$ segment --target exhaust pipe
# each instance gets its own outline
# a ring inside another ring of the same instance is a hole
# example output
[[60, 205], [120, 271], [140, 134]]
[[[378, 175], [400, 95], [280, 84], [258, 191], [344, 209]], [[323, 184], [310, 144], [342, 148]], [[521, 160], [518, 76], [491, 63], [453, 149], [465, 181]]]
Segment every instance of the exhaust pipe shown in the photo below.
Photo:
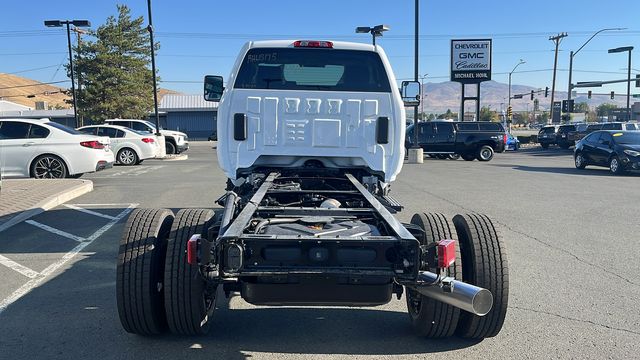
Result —
[[416, 291], [425, 296], [456, 307], [479, 316], [484, 316], [491, 310], [493, 303], [493, 296], [489, 290], [451, 278], [445, 278], [440, 282], [436, 283], [438, 280], [438, 275], [431, 272], [421, 271], [418, 276], [418, 281], [428, 284], [437, 283], [433, 285], [418, 285], [410, 286]]

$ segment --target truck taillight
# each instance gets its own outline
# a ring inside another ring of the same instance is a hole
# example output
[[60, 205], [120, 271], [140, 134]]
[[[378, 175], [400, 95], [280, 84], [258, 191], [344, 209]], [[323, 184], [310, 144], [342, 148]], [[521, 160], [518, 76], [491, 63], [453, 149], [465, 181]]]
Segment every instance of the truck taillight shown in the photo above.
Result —
[[503, 143], [506, 144], [507, 144], [508, 140], [508, 137], [505, 133], [503, 136]]
[[142, 141], [145, 143], [153, 143], [156, 141], [152, 138], [142, 138]]
[[456, 259], [455, 244], [455, 240], [446, 239], [448, 240], [442, 240], [437, 243], [437, 250], [438, 268], [446, 268], [453, 264]]
[[88, 141], [80, 142], [80, 145], [84, 147], [95, 149], [104, 149], [105, 147], [105, 145], [99, 142], [100, 141]]
[[323, 48], [333, 48], [333, 42], [327, 41], [316, 41], [302, 40], [298, 40], [293, 43], [294, 48], [295, 47], [302, 47]]

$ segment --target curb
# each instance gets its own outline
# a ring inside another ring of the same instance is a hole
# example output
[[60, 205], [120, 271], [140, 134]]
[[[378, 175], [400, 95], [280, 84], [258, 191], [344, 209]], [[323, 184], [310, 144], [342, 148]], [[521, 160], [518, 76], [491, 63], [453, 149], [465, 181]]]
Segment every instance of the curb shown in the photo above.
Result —
[[41, 213], [60, 205], [75, 198], [85, 194], [93, 190], [93, 182], [89, 180], [79, 180], [83, 182], [63, 192], [48, 197], [37, 203], [30, 209], [24, 211], [14, 216], [6, 222], [0, 225], [0, 232], [1, 232], [15, 225]]
[[171, 161], [180, 161], [189, 159], [187, 154], [180, 154], [178, 155], [168, 155], [164, 157], [160, 158], [155, 158], [152, 160]]

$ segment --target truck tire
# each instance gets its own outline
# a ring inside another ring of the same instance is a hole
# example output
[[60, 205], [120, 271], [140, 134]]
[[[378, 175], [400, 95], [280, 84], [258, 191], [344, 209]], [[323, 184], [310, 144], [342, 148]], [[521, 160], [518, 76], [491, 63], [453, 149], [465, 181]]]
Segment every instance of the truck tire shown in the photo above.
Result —
[[[407, 288], [407, 306], [408, 312], [413, 329], [420, 336], [431, 338], [438, 338], [447, 337], [453, 335], [456, 329], [461, 310], [455, 307], [424, 296], [414, 290]], [[454, 226], [444, 215], [436, 213], [425, 213], [421, 214], [416, 214], [411, 218], [411, 223], [417, 225], [424, 231], [424, 235], [418, 239], [422, 245], [430, 244], [443, 239], [448, 239], [457, 240]], [[449, 275], [461, 280], [462, 269], [460, 259], [459, 247], [456, 244], [456, 250], [457, 260], [449, 269]], [[435, 271], [435, 269], [422, 269], [425, 270]]]
[[172, 154], [176, 154], [177, 152], [177, 147], [173, 141], [167, 139], [165, 143], [165, 146], [166, 154], [170, 155]]
[[489, 161], [493, 158], [494, 154], [494, 150], [491, 146], [487, 145], [483, 145], [478, 149], [477, 154], [476, 156], [477, 160], [485, 162]]
[[502, 328], [506, 315], [508, 300], [509, 277], [506, 251], [491, 221], [487, 216], [479, 214], [458, 214], [453, 219], [459, 241], [462, 260], [462, 281], [488, 289], [493, 294], [493, 306], [490, 312], [482, 317], [463, 311], [461, 313], [456, 333], [463, 338], [480, 339], [497, 335]]
[[165, 307], [168, 326], [172, 333], [183, 335], [204, 335], [209, 331], [211, 319], [215, 306], [215, 288], [209, 289], [198, 265], [190, 265], [187, 261], [187, 242], [193, 234], [200, 234], [206, 237], [206, 225], [214, 216], [214, 211], [210, 209], [182, 209], [176, 215], [176, 219], [173, 224], [168, 242], [164, 276], [165, 290]]
[[469, 153], [465, 154], [462, 154], [462, 158], [466, 161], [471, 161], [475, 160], [475, 155], [471, 154], [467, 154]]
[[154, 335], [162, 333], [166, 328], [166, 321], [164, 307], [163, 280], [166, 249], [166, 241], [169, 234], [174, 217], [171, 210], [163, 209], [136, 209], [131, 213], [125, 226], [119, 247], [116, 286], [118, 314], [122, 325], [127, 332], [142, 335]]

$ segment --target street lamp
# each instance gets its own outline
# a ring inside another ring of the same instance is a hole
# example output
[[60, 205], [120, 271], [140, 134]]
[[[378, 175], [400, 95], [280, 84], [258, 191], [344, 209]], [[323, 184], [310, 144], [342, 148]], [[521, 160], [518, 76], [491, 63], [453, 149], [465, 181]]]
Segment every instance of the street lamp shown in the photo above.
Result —
[[373, 27], [369, 27], [365, 26], [356, 28], [356, 33], [371, 33], [372, 37], [372, 42], [375, 47], [376, 43], [376, 37], [383, 36], [382, 32], [390, 30], [388, 29], [390, 29], [388, 25], [378, 25]]
[[626, 28], [605, 28], [596, 32], [584, 43], [582, 45], [577, 51], [571, 51], [570, 54], [569, 75], [568, 86], [568, 93], [567, 100], [571, 100], [572, 95], [571, 93], [573, 88], [572, 81], [572, 69], [573, 59], [579, 52], [585, 46], [597, 35], [602, 32], [607, 31], [619, 31], [628, 29]]
[[74, 113], [74, 118], [76, 126], [77, 127], [81, 126], [78, 122], [77, 111], [77, 105], [75, 83], [73, 62], [71, 42], [70, 33], [70, 25], [74, 25], [74, 27], [90, 27], [91, 25], [88, 20], [45, 20], [44, 25], [48, 27], [61, 27], [66, 24], [67, 37], [68, 39], [68, 48], [70, 65], [70, 69], [72, 90], [72, 94]]
[[618, 53], [628, 51], [628, 64], [627, 71], [628, 69], [627, 88], [627, 102], [626, 106], [627, 110], [627, 121], [631, 120], [630, 111], [630, 95], [631, 73], [631, 51], [635, 48], [632, 46], [627, 46], [625, 47], [621, 47], [608, 50], [608, 53]]
[[149, 33], [150, 39], [150, 50], [152, 70], [153, 91], [154, 101], [155, 124], [156, 130], [156, 136], [160, 137], [161, 136], [159, 120], [158, 104], [157, 93], [157, 82], [155, 60], [155, 47], [153, 33], [152, 13], [152, 9], [151, 0], [147, 0], [149, 23], [147, 29]]
[[519, 65], [524, 64], [527, 62], [522, 59], [520, 59], [513, 69], [509, 74], [509, 78], [508, 83], [509, 81], [508, 88], [508, 106], [511, 106], [511, 78], [512, 74], [516, 69]]
[[423, 121], [424, 119], [424, 96], [425, 98], [424, 91], [424, 80], [428, 75], [428, 73], [425, 73], [425, 74], [419, 77], [421, 81], [420, 82], [421, 86], [420, 91], [421, 97], [420, 101], [421, 107], [421, 117]]

